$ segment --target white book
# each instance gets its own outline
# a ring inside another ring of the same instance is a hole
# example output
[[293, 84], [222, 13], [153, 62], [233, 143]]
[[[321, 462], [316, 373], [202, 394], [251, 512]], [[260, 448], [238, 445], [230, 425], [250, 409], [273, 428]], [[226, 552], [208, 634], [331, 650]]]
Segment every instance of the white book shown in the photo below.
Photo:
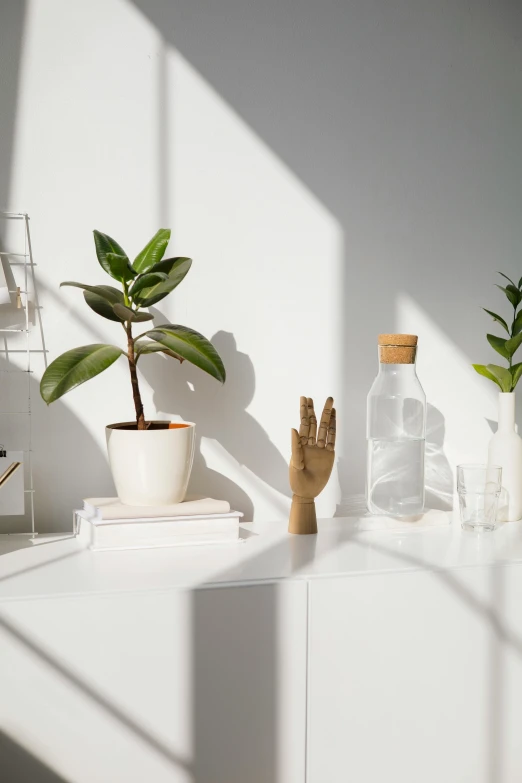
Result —
[[202, 497], [188, 497], [184, 502], [163, 506], [136, 506], [124, 504], [116, 497], [109, 498], [89, 498], [84, 500], [84, 509], [93, 519], [108, 520], [121, 520], [150, 518], [154, 519], [178, 517], [207, 516], [218, 514], [225, 514], [231, 511], [230, 504], [226, 501]]
[[92, 550], [111, 550], [168, 547], [186, 545], [219, 544], [239, 541], [239, 523], [243, 513], [234, 511], [225, 514], [153, 519], [149, 518], [106, 520], [92, 518], [86, 511], [74, 511], [76, 536]]

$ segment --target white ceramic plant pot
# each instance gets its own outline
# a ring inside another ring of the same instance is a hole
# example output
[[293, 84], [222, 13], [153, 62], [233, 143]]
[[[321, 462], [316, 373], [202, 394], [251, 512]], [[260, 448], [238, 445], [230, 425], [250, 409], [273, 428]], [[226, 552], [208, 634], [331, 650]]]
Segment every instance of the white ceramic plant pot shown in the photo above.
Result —
[[128, 422], [106, 426], [106, 433], [109, 461], [117, 493], [121, 502], [130, 505], [146, 506], [165, 505], [182, 502], [185, 498], [194, 458], [195, 438], [195, 423], [187, 423], [151, 422], [150, 429], [137, 431], [135, 423]]
[[502, 491], [500, 499], [498, 516], [500, 521], [515, 521], [522, 518], [522, 440], [517, 433], [515, 423], [515, 393], [499, 393], [498, 429], [490, 441], [488, 452], [488, 464], [502, 466]]

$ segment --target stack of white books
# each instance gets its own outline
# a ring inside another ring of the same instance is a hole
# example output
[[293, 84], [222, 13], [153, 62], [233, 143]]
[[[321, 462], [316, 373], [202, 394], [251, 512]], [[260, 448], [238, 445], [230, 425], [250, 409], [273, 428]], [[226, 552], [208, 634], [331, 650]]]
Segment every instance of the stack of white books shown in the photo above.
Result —
[[84, 508], [74, 512], [75, 533], [81, 541], [92, 550], [110, 550], [167, 547], [187, 545], [222, 544], [239, 540], [239, 523], [243, 513], [231, 510], [229, 502], [200, 497], [188, 499], [181, 503], [165, 506], [132, 506], [121, 503], [118, 498], [90, 498], [84, 500]]

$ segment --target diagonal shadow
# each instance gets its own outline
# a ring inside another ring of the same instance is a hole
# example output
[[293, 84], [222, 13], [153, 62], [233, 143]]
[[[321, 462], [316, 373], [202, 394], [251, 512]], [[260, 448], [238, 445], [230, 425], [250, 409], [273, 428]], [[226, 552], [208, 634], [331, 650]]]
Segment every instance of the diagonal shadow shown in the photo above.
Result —
[[65, 779], [44, 764], [27, 750], [16, 742], [4, 732], [0, 732], [0, 766], [2, 778], [6, 783], [69, 783]]
[[190, 767], [184, 760], [176, 755], [169, 747], [165, 745], [112, 702], [107, 699], [104, 695], [81, 678], [62, 662], [45, 650], [14, 624], [6, 618], [0, 615], [0, 627], [20, 644], [36, 656], [52, 670], [69, 683], [89, 700], [99, 707], [123, 726], [139, 740], [176, 767], [189, 771]]

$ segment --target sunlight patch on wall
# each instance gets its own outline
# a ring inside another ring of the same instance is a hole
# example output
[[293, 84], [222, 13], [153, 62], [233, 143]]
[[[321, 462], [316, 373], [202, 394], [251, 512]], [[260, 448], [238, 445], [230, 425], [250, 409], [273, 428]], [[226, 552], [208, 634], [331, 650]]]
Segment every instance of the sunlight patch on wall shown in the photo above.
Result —
[[[170, 49], [166, 58], [167, 124], [171, 144], [166, 160], [168, 164], [169, 222], [173, 227], [175, 253], [191, 255], [195, 261], [189, 277], [176, 294], [169, 313], [175, 319], [221, 340], [229, 378], [221, 394], [217, 387], [197, 399], [204, 379], [193, 379], [195, 406], [215, 406], [219, 417], [219, 400], [226, 396], [226, 415], [212, 433], [200, 432], [218, 441], [229, 452], [232, 459], [224, 460], [217, 449], [207, 449], [209, 467], [223, 472], [249, 494], [260, 517], [282, 518], [288, 505], [287, 465], [290, 427], [299, 425], [299, 395], [314, 395], [318, 409], [330, 393], [341, 403], [342, 265], [343, 244], [341, 228], [329, 212], [184, 58]], [[320, 513], [333, 514], [337, 489], [333, 479], [320, 502]], [[229, 429], [236, 427], [244, 442], [233, 449]]]

